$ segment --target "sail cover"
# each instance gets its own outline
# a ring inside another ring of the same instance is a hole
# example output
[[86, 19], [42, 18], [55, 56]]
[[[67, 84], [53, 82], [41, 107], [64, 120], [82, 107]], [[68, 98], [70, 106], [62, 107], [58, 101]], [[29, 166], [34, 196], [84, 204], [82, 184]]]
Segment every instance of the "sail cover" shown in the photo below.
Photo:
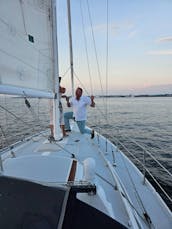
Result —
[[0, 85], [4, 85], [13, 86], [19, 88], [34, 89], [46, 92], [51, 92], [53, 89], [53, 53], [52, 30], [52, 5], [51, 0], [1, 0], [0, 3], [0, 70]]

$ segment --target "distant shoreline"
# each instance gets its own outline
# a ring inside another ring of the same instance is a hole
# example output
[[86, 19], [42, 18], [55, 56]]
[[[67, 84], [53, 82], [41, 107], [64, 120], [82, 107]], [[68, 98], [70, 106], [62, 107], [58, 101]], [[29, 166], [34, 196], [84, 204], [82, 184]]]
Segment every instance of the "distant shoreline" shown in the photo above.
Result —
[[139, 95], [106, 95], [108, 96], [104, 95], [99, 95], [95, 97], [106, 98], [112, 98], [117, 97], [118, 98], [133, 97], [172, 97], [172, 94], [155, 94], [151, 95], [147, 94], [143, 94]]

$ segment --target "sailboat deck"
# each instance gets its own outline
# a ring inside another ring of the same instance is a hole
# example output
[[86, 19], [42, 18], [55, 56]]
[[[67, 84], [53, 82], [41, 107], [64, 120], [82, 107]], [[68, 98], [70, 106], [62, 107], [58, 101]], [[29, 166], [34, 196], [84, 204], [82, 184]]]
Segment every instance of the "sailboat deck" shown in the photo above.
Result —
[[99, 198], [94, 197], [90, 197], [86, 194], [77, 194], [77, 198], [97, 208], [106, 214], [124, 224], [125, 221], [125, 226], [129, 226], [130, 224], [128, 216], [130, 214], [137, 215], [137, 221], [141, 221], [145, 226], [144, 228], [149, 228], [149, 225], [146, 221], [143, 214], [147, 214], [153, 224], [158, 221], [159, 228], [168, 228], [169, 222], [172, 223], [171, 214], [163, 203], [156, 192], [148, 182], [143, 185], [143, 176], [133, 165], [112, 143], [108, 142], [106, 150], [105, 139], [101, 136], [96, 135], [94, 139], [90, 139], [90, 136], [86, 134], [82, 135], [75, 129], [69, 133], [69, 136], [60, 141], [50, 143], [47, 139], [48, 135], [34, 137], [30, 140], [20, 145], [13, 149], [14, 156], [6, 159], [4, 154], [4, 160], [3, 164], [4, 168], [4, 175], [19, 177], [47, 184], [56, 185], [60, 183], [63, 184], [67, 183], [73, 159], [78, 161], [75, 176], [75, 182], [79, 182], [83, 180], [84, 174], [83, 168], [82, 168], [84, 160], [91, 158], [95, 161], [95, 182]]

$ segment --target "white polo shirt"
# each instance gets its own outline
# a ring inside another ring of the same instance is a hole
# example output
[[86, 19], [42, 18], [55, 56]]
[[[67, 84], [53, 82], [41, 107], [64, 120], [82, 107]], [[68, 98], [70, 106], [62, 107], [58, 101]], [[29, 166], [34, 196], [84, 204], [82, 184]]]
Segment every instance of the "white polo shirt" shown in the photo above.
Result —
[[85, 96], [81, 96], [79, 101], [74, 97], [70, 99], [70, 103], [73, 108], [74, 116], [76, 121], [81, 121], [86, 120], [87, 116], [86, 118], [86, 109], [87, 105], [91, 105], [91, 101], [90, 97]]

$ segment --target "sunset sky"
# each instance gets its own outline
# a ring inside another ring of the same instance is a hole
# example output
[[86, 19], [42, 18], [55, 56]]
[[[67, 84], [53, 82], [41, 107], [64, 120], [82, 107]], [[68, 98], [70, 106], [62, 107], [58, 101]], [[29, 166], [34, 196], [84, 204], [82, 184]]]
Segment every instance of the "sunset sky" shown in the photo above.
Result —
[[[88, 94], [92, 93], [97, 94], [106, 94], [106, 86], [109, 94], [120, 94], [155, 93], [172, 93], [172, 0], [80, 0], [71, 0], [72, 27], [74, 64], [75, 74], [75, 87], [79, 86], [84, 87]], [[59, 71], [61, 76], [64, 76], [62, 82], [70, 92], [69, 54], [69, 44], [67, 35], [68, 31], [66, 1], [62, 0], [57, 0], [57, 4], [59, 11], [57, 16], [58, 22], [59, 62]], [[108, 56], [108, 72], [106, 75], [106, 56]], [[108, 5], [108, 21], [107, 18], [107, 1]], [[90, 68], [90, 74], [88, 70], [88, 64]], [[107, 31], [107, 20], [108, 22], [108, 34]], [[107, 33], [108, 35], [108, 47], [107, 44]], [[88, 56], [88, 63], [87, 60], [86, 49]]]

